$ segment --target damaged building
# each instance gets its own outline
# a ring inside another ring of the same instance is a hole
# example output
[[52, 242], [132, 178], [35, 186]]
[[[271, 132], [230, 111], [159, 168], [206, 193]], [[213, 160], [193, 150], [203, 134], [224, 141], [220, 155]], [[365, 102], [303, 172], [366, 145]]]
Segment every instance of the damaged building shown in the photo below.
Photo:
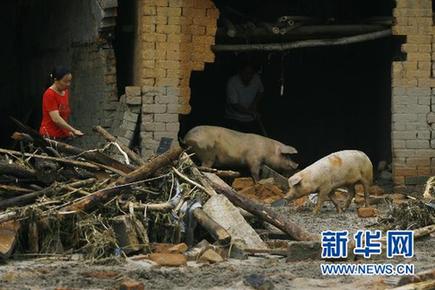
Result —
[[433, 76], [433, 46], [435, 42], [433, 26], [433, 2], [428, 0], [366, 1], [272, 1], [265, 4], [261, 1], [189, 0], [101, 0], [57, 1], [7, 0], [2, 3], [2, 33], [4, 40], [1, 46], [1, 146], [10, 146], [9, 136], [16, 129], [9, 118], [9, 114], [38, 129], [40, 120], [41, 97], [47, 83], [48, 72], [54, 65], [63, 64], [71, 67], [73, 78], [71, 102], [73, 113], [71, 122], [87, 134], [78, 141], [82, 147], [91, 147], [100, 141], [92, 132], [93, 126], [100, 125], [116, 135], [120, 141], [147, 157], [155, 154], [162, 140], [176, 145], [190, 128], [202, 124], [222, 126], [225, 101], [225, 83], [236, 70], [236, 64], [241, 55], [247, 55], [258, 65], [265, 88], [265, 95], [259, 110], [268, 136], [299, 149], [298, 163], [303, 167], [333, 151], [354, 148], [366, 152], [375, 165], [384, 160], [391, 164], [395, 185], [415, 186], [424, 183], [435, 171], [435, 143], [433, 133], [435, 122], [435, 80]]

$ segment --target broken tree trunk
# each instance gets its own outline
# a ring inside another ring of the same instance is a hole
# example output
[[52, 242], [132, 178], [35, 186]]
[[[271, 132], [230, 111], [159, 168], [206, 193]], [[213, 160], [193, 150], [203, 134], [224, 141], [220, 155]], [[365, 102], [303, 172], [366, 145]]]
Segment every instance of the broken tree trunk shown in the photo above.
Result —
[[80, 167], [95, 170], [99, 170], [100, 166], [92, 164], [88, 162], [84, 162], [62, 158], [47, 156], [25, 153], [24, 154], [20, 152], [12, 150], [8, 150], [0, 148], [0, 153], [6, 154], [19, 155], [17, 156], [23, 155], [27, 157], [30, 157], [40, 159], [49, 160], [57, 162], [64, 164]]
[[200, 208], [195, 208], [197, 209], [193, 210], [193, 215], [200, 225], [209, 232], [212, 237], [221, 245], [226, 245], [230, 243], [231, 239], [231, 237], [229, 233], [221, 226], [217, 223]]
[[210, 197], [203, 207], [204, 212], [208, 215], [228, 232], [231, 236], [231, 242], [241, 248], [251, 248], [266, 249], [268, 248], [266, 244], [249, 224], [240, 213], [239, 209], [229, 201], [225, 195], [217, 194]]
[[170, 164], [179, 157], [183, 150], [177, 146], [168, 151], [156, 157], [149, 161], [139, 168], [134, 171], [130, 173], [126, 176], [119, 179], [116, 184], [120, 185], [140, 180], [145, 178], [151, 175], [157, 170]]
[[[6, 209], [10, 207], [21, 206], [33, 202], [37, 198], [43, 195], [50, 196], [57, 192], [57, 184], [54, 185], [41, 190], [26, 194], [12, 198], [0, 201], [0, 210]], [[69, 187], [78, 188], [95, 183], [96, 179], [91, 178], [84, 180], [75, 182], [68, 184]]]
[[153, 174], [157, 170], [162, 167], [169, 165], [172, 161], [178, 158], [182, 151], [182, 149], [177, 146], [147, 162], [147, 163], [139, 168], [123, 177], [118, 178], [116, 182], [110, 184], [108, 188], [98, 191], [77, 201], [70, 205], [63, 208], [62, 211], [67, 212], [85, 211], [100, 203], [100, 202], [104, 202], [111, 198], [116, 192], [119, 192], [119, 188], [116, 187], [116, 185], [123, 185], [144, 179]]
[[203, 172], [208, 172], [213, 173], [220, 177], [221, 178], [235, 178], [240, 177], [240, 172], [228, 170], [219, 170], [212, 168], [200, 166], [198, 169]]
[[21, 226], [19, 221], [10, 221], [5, 223], [0, 224], [0, 258], [7, 259], [12, 253], [15, 247], [16, 241], [17, 243], [17, 238], [18, 232]]
[[102, 135], [107, 141], [117, 143], [122, 149], [129, 157], [130, 158], [139, 165], [144, 165], [146, 164], [144, 160], [127, 146], [122, 143], [117, 141], [117, 139], [103, 128], [100, 126], [95, 126], [94, 130]]
[[212, 185], [217, 192], [225, 195], [234, 205], [238, 206], [259, 217], [263, 220], [270, 223], [289, 235], [291, 237], [296, 240], [303, 241], [318, 241], [320, 237], [307, 232], [296, 224], [290, 221], [286, 220], [281, 216], [272, 210], [258, 203], [252, 201], [237, 194], [231, 187], [218, 177], [216, 175], [209, 173], [204, 173], [209, 179], [211, 181]]
[[0, 184], [0, 192], [3, 191], [8, 192], [12, 192], [16, 194], [19, 194], [32, 192], [32, 190], [27, 188], [24, 188], [16, 186], [10, 185], [6, 185]]
[[18, 177], [25, 177], [23, 178], [30, 177], [34, 177], [37, 175], [36, 174], [35, 170], [27, 168], [23, 166], [14, 163], [10, 164], [4, 161], [0, 161], [0, 175], [12, 175]]
[[435, 279], [431, 279], [433, 280], [424, 281], [416, 283], [413, 283], [402, 286], [395, 288], [391, 289], [394, 290], [428, 290], [435, 289]]
[[131, 254], [131, 253], [139, 251], [143, 246], [139, 241], [133, 222], [131, 217], [125, 215], [123, 216], [117, 216], [112, 219], [113, 230], [114, 230], [119, 247], [127, 254]]
[[[121, 171], [125, 173], [129, 173], [135, 169], [134, 167], [130, 165], [124, 164], [98, 151], [94, 150], [87, 151], [77, 147], [61, 142], [48, 139], [45, 139], [46, 142], [57, 150], [57, 151], [72, 155], [79, 155], [85, 159], [99, 163]], [[29, 142], [33, 143], [34, 139], [28, 134], [15, 132], [12, 136], [13, 140]]]

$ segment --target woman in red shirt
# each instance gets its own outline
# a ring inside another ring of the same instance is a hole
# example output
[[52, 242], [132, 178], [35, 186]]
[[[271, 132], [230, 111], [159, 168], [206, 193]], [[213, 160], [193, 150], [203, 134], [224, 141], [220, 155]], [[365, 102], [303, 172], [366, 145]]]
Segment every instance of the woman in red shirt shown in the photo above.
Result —
[[64, 139], [70, 137], [82, 136], [85, 134], [71, 126], [68, 122], [69, 117], [71, 112], [69, 104], [69, 89], [72, 79], [72, 74], [68, 69], [61, 67], [56, 67], [50, 75], [50, 77], [52, 84], [45, 92], [43, 96], [42, 116], [42, 120], [39, 132], [42, 136], [53, 139]]

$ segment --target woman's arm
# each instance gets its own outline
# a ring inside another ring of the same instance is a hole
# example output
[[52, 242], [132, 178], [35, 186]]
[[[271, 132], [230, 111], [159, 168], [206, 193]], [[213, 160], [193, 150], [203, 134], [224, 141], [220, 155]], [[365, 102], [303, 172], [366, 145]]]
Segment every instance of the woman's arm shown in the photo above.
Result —
[[74, 128], [65, 121], [60, 115], [58, 110], [54, 110], [49, 112], [50, 117], [55, 124], [62, 129], [70, 131], [73, 135], [78, 136], [82, 136], [84, 135], [81, 131]]

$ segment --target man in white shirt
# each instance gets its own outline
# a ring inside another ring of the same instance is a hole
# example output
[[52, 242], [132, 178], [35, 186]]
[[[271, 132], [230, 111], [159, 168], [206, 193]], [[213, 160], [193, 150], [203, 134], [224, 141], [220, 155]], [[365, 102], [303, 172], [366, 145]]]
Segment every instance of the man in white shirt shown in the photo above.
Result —
[[225, 117], [227, 125], [230, 128], [238, 131], [250, 133], [259, 133], [260, 131], [256, 122], [257, 114], [257, 105], [264, 91], [263, 85], [259, 76], [252, 65], [248, 64], [245, 64], [240, 67], [239, 73], [230, 78], [227, 84], [227, 95], [225, 113]]

